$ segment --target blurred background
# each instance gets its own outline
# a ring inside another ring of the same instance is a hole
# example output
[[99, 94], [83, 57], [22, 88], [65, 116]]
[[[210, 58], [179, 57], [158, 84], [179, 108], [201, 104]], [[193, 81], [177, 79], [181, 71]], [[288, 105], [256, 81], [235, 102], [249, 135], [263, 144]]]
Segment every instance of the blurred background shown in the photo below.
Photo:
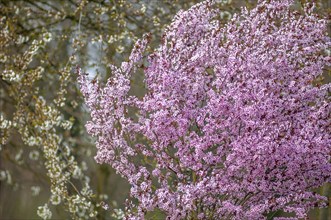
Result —
[[[162, 32], [179, 10], [188, 8], [199, 1], [195, 0], [14, 0], [0, 0], [0, 173], [0, 219], [39, 219], [37, 213], [38, 207], [47, 204], [52, 213], [52, 219], [109, 219], [120, 218], [121, 214], [119, 210], [124, 208], [125, 199], [128, 198], [129, 186], [127, 182], [119, 177], [108, 165], [98, 165], [93, 158], [96, 152], [93, 139], [87, 135], [84, 125], [89, 118], [87, 109], [84, 104], [76, 82], [76, 67], [80, 66], [89, 73], [91, 78], [97, 78], [104, 83], [111, 74], [107, 66], [111, 63], [118, 65], [128, 59], [133, 43], [145, 33], [152, 33], [152, 42], [148, 51], [152, 51], [159, 43]], [[219, 0], [217, 7], [221, 8], [221, 19], [224, 24], [244, 6], [250, 8], [256, 5], [257, 0]], [[308, 219], [331, 220], [331, 208], [312, 210]], [[323, 16], [331, 16], [331, 0], [316, 0], [317, 12]], [[136, 75], [134, 79], [134, 92], [138, 95], [144, 93], [143, 75]], [[328, 197], [330, 202], [331, 192], [329, 184], [315, 191]], [[323, 82], [330, 82], [330, 69], [327, 69]], [[295, 5], [299, 10], [305, 1], [297, 1]], [[149, 219], [162, 219], [162, 215], [155, 215]], [[108, 211], [101, 207], [106, 205], [110, 206]], [[39, 209], [42, 215], [46, 210]], [[330, 24], [327, 32], [331, 33]], [[281, 212], [274, 216], [282, 216]]]

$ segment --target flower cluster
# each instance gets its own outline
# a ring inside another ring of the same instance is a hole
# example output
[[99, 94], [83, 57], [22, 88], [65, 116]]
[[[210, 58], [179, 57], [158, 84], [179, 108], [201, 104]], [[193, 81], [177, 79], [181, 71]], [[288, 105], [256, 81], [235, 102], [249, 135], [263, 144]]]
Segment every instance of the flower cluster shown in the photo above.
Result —
[[148, 57], [148, 66], [143, 70], [146, 92], [142, 95], [135, 95], [132, 77], [142, 72], [139, 68], [145, 62], [143, 54], [149, 40], [148, 36], [136, 43], [128, 61], [119, 67], [111, 66], [112, 74], [104, 88], [95, 81], [90, 82], [85, 74], [79, 69], [79, 83], [87, 104], [91, 111], [91, 120], [86, 126], [89, 133], [97, 138], [97, 154], [95, 158], [98, 162], [109, 164], [130, 183], [132, 200], [128, 201], [127, 218], [142, 218], [150, 211], [161, 210], [170, 219], [263, 219], [279, 210], [295, 214], [296, 218], [304, 218], [310, 208], [323, 206], [326, 199], [310, 190], [331, 180], [330, 149], [331, 139], [329, 130], [330, 102], [328, 94], [331, 84], [317, 83], [325, 66], [330, 64], [330, 57], [325, 53], [331, 44], [326, 34], [327, 22], [313, 13], [314, 5], [307, 4], [302, 12], [292, 11], [292, 0], [260, 1], [254, 10], [244, 9], [224, 26], [218, 21], [220, 14], [210, 0], [198, 4], [186, 11], [180, 11], [166, 30], [160, 47]]

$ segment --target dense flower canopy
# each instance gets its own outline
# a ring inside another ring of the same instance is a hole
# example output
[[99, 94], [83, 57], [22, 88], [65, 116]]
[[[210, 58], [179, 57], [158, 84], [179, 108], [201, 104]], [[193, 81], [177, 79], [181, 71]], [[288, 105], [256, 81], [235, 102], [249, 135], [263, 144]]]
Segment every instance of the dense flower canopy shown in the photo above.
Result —
[[211, 1], [199, 3], [187, 11], [180, 11], [166, 30], [160, 47], [152, 54], [148, 56], [147, 67], [143, 69], [146, 92], [143, 96], [136, 96], [132, 91], [132, 75], [141, 73], [140, 66], [146, 65], [143, 54], [149, 40], [148, 35], [136, 43], [128, 62], [122, 63], [121, 67], [111, 66], [112, 75], [103, 89], [96, 81], [89, 81], [86, 75], [79, 69], [79, 80], [86, 102], [90, 109], [92, 119], [87, 125], [88, 132], [97, 138], [97, 162], [109, 164], [131, 184], [131, 195], [135, 200], [130, 201], [128, 217], [143, 217], [148, 211], [161, 210], [171, 219], [265, 219], [267, 214], [279, 210], [295, 213], [298, 218], [304, 218], [310, 208], [324, 205], [325, 198], [310, 191], [331, 180], [330, 149], [330, 104], [328, 94], [330, 84], [319, 85], [316, 81], [331, 60], [326, 51], [330, 48], [330, 39], [326, 34], [327, 22], [313, 13], [314, 5], [306, 5], [303, 12], [293, 11], [290, 0], [259, 1], [255, 9], [249, 11], [244, 9], [223, 27], [218, 21], [219, 13]]

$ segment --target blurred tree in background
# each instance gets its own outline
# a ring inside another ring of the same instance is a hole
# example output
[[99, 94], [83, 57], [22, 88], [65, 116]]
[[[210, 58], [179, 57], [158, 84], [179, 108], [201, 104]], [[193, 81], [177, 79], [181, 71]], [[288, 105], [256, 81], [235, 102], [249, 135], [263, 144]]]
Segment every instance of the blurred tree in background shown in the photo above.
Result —
[[[0, 173], [0, 219], [30, 219], [38, 217], [64, 219], [72, 218], [83, 219], [95, 218], [102, 219], [119, 218], [124, 207], [123, 203], [128, 195], [128, 184], [107, 166], [96, 164], [93, 158], [95, 149], [83, 126], [87, 119], [86, 108], [82, 103], [82, 97], [78, 90], [74, 70], [78, 64], [89, 72], [93, 73], [93, 77], [103, 81], [111, 74], [107, 64], [120, 62], [127, 59], [133, 43], [148, 31], [152, 36], [152, 46], [158, 44], [164, 28], [180, 9], [186, 9], [199, 0], [34, 0], [0, 0]], [[241, 6], [254, 7], [256, 0], [245, 1], [218, 0], [223, 13], [221, 18], [224, 23], [235, 13], [239, 11]], [[330, 0], [315, 1], [322, 15], [330, 14]], [[326, 209], [312, 213], [312, 219], [327, 219], [331, 212]], [[143, 94], [142, 78], [137, 77], [133, 80], [137, 81], [134, 92]], [[320, 192], [330, 197], [330, 186], [325, 186]], [[297, 1], [298, 8], [304, 1]]]

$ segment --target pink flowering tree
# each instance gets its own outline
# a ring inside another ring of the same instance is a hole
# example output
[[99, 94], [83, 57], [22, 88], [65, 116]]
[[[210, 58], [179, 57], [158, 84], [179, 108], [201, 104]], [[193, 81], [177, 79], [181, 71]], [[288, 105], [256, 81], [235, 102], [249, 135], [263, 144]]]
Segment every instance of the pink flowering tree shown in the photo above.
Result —
[[[91, 113], [91, 120], [86, 126], [89, 133], [97, 138], [97, 162], [109, 164], [130, 183], [131, 189], [126, 212], [128, 218], [143, 218], [148, 212], [159, 210], [170, 219], [266, 219], [279, 210], [290, 213], [296, 218], [304, 218], [311, 208], [324, 206], [327, 199], [311, 191], [331, 180], [330, 149], [330, 102], [328, 92], [331, 84], [320, 85], [316, 82], [330, 62], [327, 51], [330, 47], [330, 39], [326, 33], [327, 22], [313, 13], [314, 5], [305, 5], [303, 12], [292, 11], [290, 0], [259, 1], [255, 9], [250, 11], [243, 9], [240, 15], [235, 15], [229, 23], [222, 27], [218, 21], [219, 13], [210, 0], [196, 5], [187, 11], [180, 11], [165, 31], [160, 47], [146, 59], [144, 53], [149, 40], [148, 36], [137, 42], [128, 61], [117, 67], [111, 65], [112, 74], [105, 86], [101, 87], [98, 82], [88, 80], [88, 76], [79, 69], [79, 81], [81, 89]], [[135, 95], [132, 88], [132, 76], [144, 72], [145, 95], [141, 96]], [[141, 71], [143, 65], [148, 66]]]

